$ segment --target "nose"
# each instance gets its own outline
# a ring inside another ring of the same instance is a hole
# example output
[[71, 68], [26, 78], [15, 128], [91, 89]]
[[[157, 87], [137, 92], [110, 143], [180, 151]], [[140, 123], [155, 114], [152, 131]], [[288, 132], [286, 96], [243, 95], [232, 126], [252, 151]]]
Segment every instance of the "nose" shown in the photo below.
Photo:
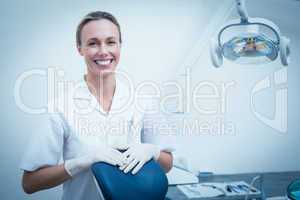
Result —
[[99, 45], [98, 52], [99, 54], [103, 55], [107, 55], [109, 51], [108, 52], [108, 47], [105, 45]]

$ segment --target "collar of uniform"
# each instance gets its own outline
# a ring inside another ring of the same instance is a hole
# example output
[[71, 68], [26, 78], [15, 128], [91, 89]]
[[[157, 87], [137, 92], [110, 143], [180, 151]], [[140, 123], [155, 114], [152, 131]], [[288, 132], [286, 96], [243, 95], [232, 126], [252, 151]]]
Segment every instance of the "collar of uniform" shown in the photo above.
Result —
[[110, 111], [112, 114], [121, 113], [125, 111], [130, 103], [130, 100], [131, 102], [133, 96], [130, 95], [132, 95], [131, 93], [133, 88], [130, 88], [130, 85], [127, 85], [126, 82], [121, 80], [123, 79], [116, 77], [116, 87], [114, 96]]
[[84, 79], [81, 81], [77, 84], [76, 84], [74, 92], [72, 97], [73, 97], [74, 100], [85, 100], [90, 101], [93, 96], [90, 92], [88, 87], [87, 84]]
[[117, 108], [118, 110], [123, 105], [125, 105], [127, 99], [129, 99], [129, 95], [128, 88], [127, 88], [123, 85], [122, 81], [117, 78], [119, 77], [116, 77], [116, 86], [114, 94], [112, 101], [112, 104], [109, 113], [105, 112], [100, 105], [97, 100], [94, 96], [90, 91], [84, 78], [83, 79], [77, 86], [73, 95], [73, 99], [75, 100], [92, 102], [92, 105], [97, 105], [96, 108], [100, 113], [106, 115], [110, 113], [111, 111], [116, 112], [118, 112]]

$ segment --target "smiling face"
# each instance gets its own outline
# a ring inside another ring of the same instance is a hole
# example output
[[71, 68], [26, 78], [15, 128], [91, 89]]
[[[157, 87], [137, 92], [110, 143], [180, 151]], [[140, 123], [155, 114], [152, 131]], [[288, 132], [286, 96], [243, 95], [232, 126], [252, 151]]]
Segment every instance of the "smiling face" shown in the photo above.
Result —
[[88, 72], [93, 76], [105, 76], [114, 72], [119, 62], [121, 45], [119, 32], [117, 26], [110, 21], [105, 19], [91, 21], [84, 25], [81, 31], [81, 44], [78, 48], [79, 53], [84, 57], [87, 67]]

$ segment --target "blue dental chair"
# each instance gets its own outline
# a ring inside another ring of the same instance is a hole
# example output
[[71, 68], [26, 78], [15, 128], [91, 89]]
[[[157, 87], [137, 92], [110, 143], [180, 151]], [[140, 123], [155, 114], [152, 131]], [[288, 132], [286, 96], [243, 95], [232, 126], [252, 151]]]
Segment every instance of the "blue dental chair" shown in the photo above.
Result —
[[93, 164], [91, 168], [98, 185], [102, 192], [103, 196], [106, 200], [164, 200], [168, 189], [168, 181], [166, 176], [162, 168], [153, 160], [149, 160], [140, 170], [137, 174], [133, 175], [130, 172], [126, 174], [123, 171], [119, 170], [117, 166], [113, 166], [109, 164], [101, 162]]

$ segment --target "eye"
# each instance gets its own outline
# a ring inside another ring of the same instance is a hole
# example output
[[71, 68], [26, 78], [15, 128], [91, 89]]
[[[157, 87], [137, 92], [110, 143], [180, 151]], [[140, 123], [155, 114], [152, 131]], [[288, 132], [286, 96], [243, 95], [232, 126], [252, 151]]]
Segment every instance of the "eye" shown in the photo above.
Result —
[[98, 44], [95, 42], [90, 42], [89, 41], [88, 46], [96, 46]]
[[108, 45], [112, 46], [117, 44], [116, 43], [115, 41], [114, 41], [108, 41]]

